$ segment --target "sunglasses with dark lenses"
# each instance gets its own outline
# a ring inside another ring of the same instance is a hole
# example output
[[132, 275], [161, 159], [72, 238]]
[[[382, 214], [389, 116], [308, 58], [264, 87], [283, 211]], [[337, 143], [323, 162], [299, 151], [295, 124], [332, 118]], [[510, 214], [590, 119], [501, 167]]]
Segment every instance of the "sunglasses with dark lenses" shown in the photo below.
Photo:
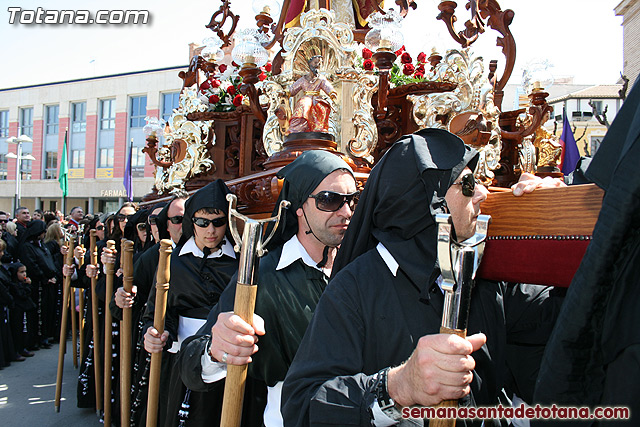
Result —
[[198, 217], [194, 217], [193, 219], [192, 217], [192, 222], [199, 227], [204, 228], [210, 227], [209, 226], [209, 224], [213, 224], [214, 227], [220, 227], [224, 226], [227, 222], [227, 218], [226, 217], [222, 217], [211, 219], [202, 218]]
[[360, 193], [359, 191], [349, 194], [343, 194], [331, 191], [321, 191], [308, 197], [315, 199], [316, 207], [319, 210], [327, 212], [334, 212], [340, 210], [345, 203], [348, 203], [349, 208], [353, 210], [358, 201]]
[[181, 215], [177, 215], [179, 216], [168, 217], [168, 219], [171, 223], [176, 224], [181, 224], [183, 220], [183, 216]]
[[100, 225], [95, 228], [97, 229], [95, 230], [100, 231], [104, 230], [104, 225]]
[[4, 219], [0, 219], [0, 223], [8, 223], [8, 220]]
[[461, 185], [461, 190], [463, 195], [467, 197], [471, 197], [474, 195], [475, 187], [477, 182], [473, 173], [468, 173], [462, 177], [460, 181], [452, 184], [453, 185]]
[[137, 225], [136, 223], [137, 230], [140, 231], [146, 231], [146, 224], [144, 223], [138, 223]]
[[119, 222], [122, 222], [126, 220], [130, 220], [133, 216], [134, 215], [130, 215], [118, 214], [116, 217]]
[[151, 215], [148, 217], [148, 221], [150, 225], [156, 225], [157, 221], [157, 216], [159, 215]]

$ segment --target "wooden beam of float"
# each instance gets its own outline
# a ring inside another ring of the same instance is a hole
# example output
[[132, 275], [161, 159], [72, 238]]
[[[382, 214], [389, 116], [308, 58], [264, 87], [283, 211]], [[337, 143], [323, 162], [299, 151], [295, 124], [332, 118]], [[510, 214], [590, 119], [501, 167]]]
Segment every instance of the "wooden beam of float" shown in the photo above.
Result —
[[486, 279], [560, 286], [569, 286], [590, 241], [601, 206], [604, 192], [594, 184], [588, 184], [557, 188], [536, 190], [532, 193], [517, 197], [508, 192], [491, 193], [481, 207], [483, 214], [491, 215], [492, 219], [483, 260], [478, 275]]

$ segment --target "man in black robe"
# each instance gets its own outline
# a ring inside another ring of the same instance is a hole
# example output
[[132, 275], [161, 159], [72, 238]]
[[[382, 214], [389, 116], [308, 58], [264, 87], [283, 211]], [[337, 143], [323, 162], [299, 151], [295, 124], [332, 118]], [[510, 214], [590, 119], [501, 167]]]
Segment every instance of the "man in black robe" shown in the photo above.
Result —
[[[355, 178], [348, 164], [335, 154], [320, 150], [305, 152], [277, 174], [285, 180], [276, 208], [281, 200], [291, 201], [291, 207], [287, 209], [267, 255], [260, 259], [254, 325], [249, 325], [232, 313], [235, 293], [235, 278], [222, 295], [219, 303], [209, 315], [207, 323], [200, 331], [201, 335], [184, 344], [180, 355], [183, 381], [194, 390], [206, 390], [217, 386], [226, 373], [226, 364], [249, 364], [249, 376], [267, 383], [268, 388], [268, 401], [263, 420], [265, 426], [283, 425], [280, 410], [280, 397], [282, 384], [319, 299], [327, 284], [337, 249], [349, 224], [357, 195]], [[260, 338], [259, 351], [256, 345], [259, 334]]]
[[[640, 312], [637, 307], [640, 300], [640, 179], [638, 172], [638, 162], [640, 157], [640, 85], [635, 83], [585, 173], [587, 178], [606, 191], [590, 245], [573, 279], [555, 329], [546, 348], [536, 387], [535, 402], [583, 406], [627, 406], [631, 413], [631, 421], [626, 419], [617, 421], [626, 425], [636, 425], [640, 419], [640, 330]], [[562, 425], [568, 425], [568, 421], [563, 420]]]
[[[170, 284], [167, 296], [165, 331], [160, 336], [154, 328], [149, 328], [145, 335], [145, 349], [151, 353], [161, 351], [165, 345], [169, 352], [177, 353], [183, 340], [196, 333], [205, 322], [206, 317], [237, 270], [238, 263], [227, 227], [228, 202], [225, 196], [230, 192], [222, 180], [217, 180], [200, 189], [187, 200], [182, 221], [182, 236], [179, 243], [173, 251], [170, 260]], [[215, 410], [215, 405], [206, 405], [206, 397], [200, 393], [194, 393], [184, 387], [180, 378], [178, 369], [174, 366], [171, 372], [165, 426], [177, 426], [179, 422], [184, 421], [186, 426], [215, 425], [215, 421], [211, 415]], [[144, 318], [153, 319], [149, 304]], [[218, 396], [222, 395], [223, 387], [213, 392]]]
[[32, 281], [32, 300], [37, 306], [37, 311], [27, 311], [27, 350], [37, 350], [38, 346], [42, 348], [51, 348], [48, 339], [48, 332], [52, 325], [47, 324], [47, 319], [53, 319], [55, 311], [55, 302], [56, 270], [53, 258], [43, 241], [46, 230], [45, 222], [38, 220], [34, 220], [29, 222], [25, 230], [20, 237], [20, 241], [18, 254], [21, 261], [27, 268], [28, 274]]
[[[467, 339], [439, 333], [444, 300], [436, 254], [437, 230], [435, 214], [450, 212], [458, 241], [471, 237], [487, 191], [472, 178], [479, 154], [454, 135], [440, 129], [424, 129], [395, 143], [372, 171], [334, 266], [334, 276], [322, 297], [284, 383], [282, 409], [286, 426], [326, 425], [393, 425], [402, 421], [399, 406], [431, 406], [448, 399], [459, 399], [462, 406], [510, 404], [503, 389], [505, 378], [505, 348], [508, 342], [538, 344], [546, 339], [560, 302], [549, 297], [549, 288], [534, 286], [514, 286], [478, 280], [472, 295]], [[506, 425], [506, 420], [467, 420], [468, 425]]]

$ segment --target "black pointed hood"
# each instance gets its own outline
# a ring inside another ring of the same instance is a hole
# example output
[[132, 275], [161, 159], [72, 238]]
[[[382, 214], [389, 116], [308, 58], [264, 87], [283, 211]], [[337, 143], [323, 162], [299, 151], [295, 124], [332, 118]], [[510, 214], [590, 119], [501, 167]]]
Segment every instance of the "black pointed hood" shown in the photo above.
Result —
[[383, 243], [403, 269], [416, 284], [427, 282], [437, 259], [436, 254], [437, 227], [435, 223], [435, 214], [444, 213], [445, 193], [466, 166], [474, 171], [478, 158], [478, 152], [464, 144], [461, 139], [449, 132], [438, 129], [424, 129], [411, 135], [404, 136], [394, 144], [372, 170], [334, 263], [333, 275], [360, 255], [375, 247], [379, 241]]

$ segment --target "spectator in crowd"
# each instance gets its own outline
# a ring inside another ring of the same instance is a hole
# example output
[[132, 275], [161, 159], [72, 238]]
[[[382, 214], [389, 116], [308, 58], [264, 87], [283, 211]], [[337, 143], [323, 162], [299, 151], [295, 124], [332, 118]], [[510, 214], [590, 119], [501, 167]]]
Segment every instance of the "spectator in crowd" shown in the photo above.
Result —
[[[16, 353], [13, 342], [8, 320], [9, 310], [13, 308], [14, 304], [13, 298], [10, 292], [10, 278], [5, 268], [0, 266], [0, 369], [6, 367], [13, 361], [25, 361], [24, 357]], [[5, 241], [0, 240], [0, 259], [6, 247]]]
[[24, 207], [20, 207], [16, 209], [15, 216], [18, 233], [18, 237], [20, 240], [20, 237], [25, 230], [28, 224], [31, 220], [31, 216], [28, 208]]
[[74, 227], [76, 230], [79, 229], [80, 222], [84, 217], [84, 212], [82, 208], [78, 206], [76, 206], [71, 209], [67, 226], [72, 227]]
[[1, 262], [7, 264], [13, 261], [17, 254], [18, 245], [17, 232], [15, 223], [9, 221], [9, 215], [5, 212], [0, 211], [0, 238], [5, 241], [6, 247]]
[[28, 332], [27, 347], [30, 351], [40, 348], [50, 348], [51, 346], [48, 341], [48, 333], [53, 325], [46, 324], [47, 319], [53, 318], [55, 311], [55, 299], [50, 297], [56, 294], [50, 290], [55, 289], [57, 282], [56, 276], [57, 272], [53, 258], [47, 247], [43, 242], [46, 231], [45, 222], [38, 220], [30, 221], [20, 239], [19, 252], [19, 259], [26, 266], [32, 281], [33, 290], [31, 295], [32, 299], [37, 306], [37, 311], [33, 313], [27, 313]]
[[14, 262], [8, 267], [11, 274], [11, 292], [14, 299], [14, 305], [9, 314], [9, 319], [14, 346], [18, 354], [23, 357], [31, 357], [35, 354], [26, 349], [25, 342], [26, 336], [24, 332], [26, 322], [25, 316], [27, 312], [34, 312], [37, 308], [31, 297], [32, 291], [32, 284], [31, 280], [27, 275], [26, 265], [18, 262]]

